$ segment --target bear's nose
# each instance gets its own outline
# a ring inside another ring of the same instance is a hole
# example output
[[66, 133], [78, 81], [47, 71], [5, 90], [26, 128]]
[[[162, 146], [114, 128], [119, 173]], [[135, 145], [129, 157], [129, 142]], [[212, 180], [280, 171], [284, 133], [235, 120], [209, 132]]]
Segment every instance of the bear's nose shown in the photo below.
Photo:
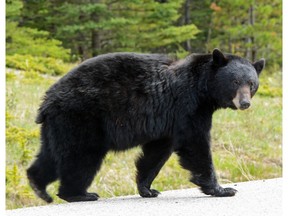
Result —
[[240, 102], [240, 109], [242, 110], [246, 109], [250, 107], [250, 102], [245, 100], [244, 100]]

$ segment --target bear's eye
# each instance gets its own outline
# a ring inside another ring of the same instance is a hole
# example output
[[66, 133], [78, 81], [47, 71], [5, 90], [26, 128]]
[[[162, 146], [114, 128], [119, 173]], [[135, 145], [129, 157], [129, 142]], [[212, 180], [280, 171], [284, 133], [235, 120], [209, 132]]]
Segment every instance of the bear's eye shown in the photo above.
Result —
[[252, 90], [253, 90], [255, 85], [253, 81], [250, 81], [249, 83], [251, 91]]
[[236, 86], [239, 86], [240, 84], [241, 83], [237, 80], [233, 80], [233, 84]]

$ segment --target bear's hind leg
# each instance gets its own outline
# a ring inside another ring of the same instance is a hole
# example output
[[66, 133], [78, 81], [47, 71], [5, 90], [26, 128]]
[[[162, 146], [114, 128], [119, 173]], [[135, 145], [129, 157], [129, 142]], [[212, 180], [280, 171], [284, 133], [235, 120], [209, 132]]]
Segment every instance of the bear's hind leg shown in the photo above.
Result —
[[84, 152], [79, 152], [71, 154], [61, 161], [59, 169], [60, 177], [60, 182], [61, 182], [58, 195], [61, 199], [65, 200], [68, 202], [91, 201], [95, 201], [99, 198], [98, 194], [94, 193], [88, 193], [87, 189], [93, 181], [94, 177], [99, 169], [100, 169], [101, 163], [105, 156], [107, 152], [96, 151]]
[[55, 162], [47, 151], [45, 152], [41, 151], [37, 158], [34, 162], [27, 170], [27, 176], [31, 187], [37, 195], [39, 197], [45, 201], [49, 203], [51, 203], [53, 200], [50, 195], [46, 192], [46, 186], [57, 179], [56, 167]]
[[94, 193], [88, 193], [87, 191], [101, 165], [102, 161], [106, 155], [108, 147], [105, 142], [101, 121], [95, 117], [87, 115], [87, 113], [79, 114], [81, 113], [61, 113], [56, 116], [58, 117], [48, 118], [48, 119], [51, 130], [50, 135], [53, 139], [53, 150], [54, 150], [57, 163], [57, 172], [59, 176], [60, 184], [58, 193], [58, 197], [68, 202], [89, 201], [93, 201], [99, 198], [98, 194]]
[[172, 145], [170, 139], [165, 139], [161, 140], [158, 140], [150, 142], [144, 145], [142, 149], [144, 153], [141, 155], [136, 163], [137, 171], [137, 177], [136, 177], [139, 194], [143, 197], [156, 197], [161, 193], [156, 190], [150, 188], [153, 181], [159, 172], [162, 167], [171, 155], [172, 151]]

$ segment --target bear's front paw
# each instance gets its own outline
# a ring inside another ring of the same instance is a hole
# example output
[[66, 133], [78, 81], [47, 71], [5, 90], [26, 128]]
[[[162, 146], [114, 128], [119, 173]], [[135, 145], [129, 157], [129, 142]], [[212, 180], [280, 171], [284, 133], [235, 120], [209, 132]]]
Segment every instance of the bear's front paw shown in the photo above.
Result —
[[237, 190], [232, 188], [223, 188], [219, 186], [218, 187], [212, 188], [206, 189], [208, 188], [202, 188], [203, 193], [205, 193], [207, 195], [211, 195], [217, 197], [223, 197], [234, 196], [236, 194]]
[[217, 197], [221, 197], [234, 196], [237, 192], [237, 190], [232, 188], [225, 188], [219, 187], [221, 188], [220, 190], [216, 190], [216, 193], [213, 195]]
[[146, 187], [140, 187], [142, 188], [138, 188], [139, 193], [141, 197], [151, 198], [156, 197], [160, 194], [160, 192], [154, 189], [150, 189]]

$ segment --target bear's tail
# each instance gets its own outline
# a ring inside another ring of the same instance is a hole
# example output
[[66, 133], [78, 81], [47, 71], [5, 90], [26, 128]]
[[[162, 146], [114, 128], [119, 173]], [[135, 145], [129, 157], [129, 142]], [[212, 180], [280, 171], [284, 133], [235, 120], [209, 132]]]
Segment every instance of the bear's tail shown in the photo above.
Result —
[[35, 121], [37, 124], [40, 124], [44, 122], [44, 117], [43, 113], [39, 111]]
[[52, 104], [46, 101], [44, 101], [38, 110], [38, 112], [35, 122], [38, 124], [40, 124], [44, 122], [47, 115], [48, 115], [49, 111], [49, 110], [53, 110], [53, 105], [50, 105]]

